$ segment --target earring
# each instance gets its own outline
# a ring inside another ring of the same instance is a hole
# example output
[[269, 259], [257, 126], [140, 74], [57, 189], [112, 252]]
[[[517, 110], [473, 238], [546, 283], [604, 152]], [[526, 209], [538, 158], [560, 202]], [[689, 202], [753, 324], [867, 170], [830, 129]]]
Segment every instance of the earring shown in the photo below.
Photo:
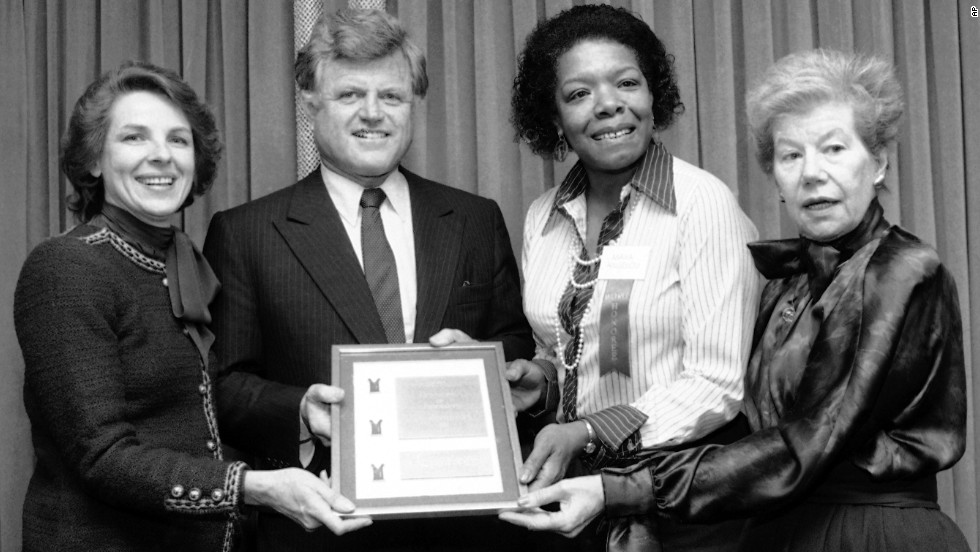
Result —
[[554, 158], [559, 162], [564, 162], [567, 156], [569, 148], [566, 140], [563, 134], [559, 132], [558, 135], [559, 136], [558, 141], [555, 146], [554, 153]]

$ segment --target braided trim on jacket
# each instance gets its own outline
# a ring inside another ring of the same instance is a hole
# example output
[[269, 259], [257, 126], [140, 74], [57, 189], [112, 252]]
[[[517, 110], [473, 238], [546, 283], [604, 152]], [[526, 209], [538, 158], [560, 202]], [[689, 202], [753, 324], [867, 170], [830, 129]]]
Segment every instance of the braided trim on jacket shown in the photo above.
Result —
[[225, 513], [234, 514], [240, 509], [239, 501], [242, 497], [244, 473], [249, 466], [240, 460], [229, 464], [222, 490], [217, 488], [208, 492], [194, 487], [185, 493], [182, 487], [178, 492], [174, 490], [165, 499], [165, 508], [169, 511], [185, 514], [200, 515], [211, 515]]
[[211, 439], [216, 445], [212, 453], [213, 457], [218, 460], [223, 460], [223, 455], [214, 406], [213, 391], [209, 375], [203, 365], [201, 369], [203, 384], [206, 391], [203, 395], [202, 405], [207, 423]]
[[[222, 547], [222, 552], [232, 552], [238, 548], [237, 544], [238, 536], [242, 534], [241, 522], [242, 518], [240, 511], [240, 505], [236, 505], [236, 508], [229, 515], [228, 520], [225, 525], [225, 530]], [[244, 473], [249, 467], [241, 462], [237, 462], [230, 467], [228, 478], [232, 476], [232, 471], [234, 479], [237, 488], [242, 489], [243, 485]], [[220, 458], [220, 444], [217, 450]], [[236, 466], [235, 464], [241, 464], [241, 466]], [[242, 496], [238, 494], [234, 496]]]
[[236, 535], [240, 534], [241, 524], [241, 516], [237, 511], [231, 513], [225, 527], [225, 532], [223, 540], [222, 552], [231, 552], [236, 549]]
[[129, 260], [141, 268], [149, 272], [160, 274], [165, 274], [165, 263], [153, 259], [145, 255], [124, 240], [117, 234], [106, 228], [101, 228], [99, 231], [81, 238], [86, 244], [92, 245], [108, 243]]

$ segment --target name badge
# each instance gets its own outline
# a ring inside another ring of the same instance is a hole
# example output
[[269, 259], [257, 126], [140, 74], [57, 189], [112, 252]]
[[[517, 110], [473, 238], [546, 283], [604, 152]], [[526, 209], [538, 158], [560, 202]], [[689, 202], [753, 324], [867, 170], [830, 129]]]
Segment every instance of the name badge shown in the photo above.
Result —
[[641, 280], [645, 279], [650, 253], [650, 246], [608, 246], [603, 248], [601, 264], [599, 269], [598, 280]]

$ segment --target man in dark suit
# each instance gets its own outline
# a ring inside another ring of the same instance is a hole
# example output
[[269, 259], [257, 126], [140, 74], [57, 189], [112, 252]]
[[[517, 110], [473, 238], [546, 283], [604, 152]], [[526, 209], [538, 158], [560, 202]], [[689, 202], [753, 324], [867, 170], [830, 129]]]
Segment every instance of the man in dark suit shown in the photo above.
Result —
[[[304, 466], [316, 472], [329, 466], [329, 404], [342, 399], [343, 391], [331, 386], [331, 347], [335, 344], [406, 342], [442, 344], [472, 340], [501, 341], [508, 361], [533, 354], [532, 334], [522, 312], [519, 276], [502, 216], [495, 202], [424, 179], [398, 166], [412, 140], [412, 116], [427, 87], [424, 57], [393, 18], [378, 11], [345, 11], [320, 20], [296, 62], [296, 79], [301, 89], [302, 107], [311, 118], [322, 166], [294, 185], [213, 217], [204, 250], [223, 286], [213, 308], [216, 349], [222, 369], [216, 389], [220, 429], [225, 442], [256, 457], [257, 467]], [[339, 538], [322, 528], [310, 534], [277, 513], [258, 513], [257, 550], [501, 549], [516, 546], [519, 535], [492, 517], [376, 522], [374, 526]]]

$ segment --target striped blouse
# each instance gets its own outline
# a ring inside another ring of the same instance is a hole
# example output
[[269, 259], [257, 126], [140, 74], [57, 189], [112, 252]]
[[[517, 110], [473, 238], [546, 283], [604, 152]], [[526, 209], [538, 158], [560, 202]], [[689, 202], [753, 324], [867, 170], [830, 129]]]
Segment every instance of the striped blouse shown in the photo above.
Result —
[[[738, 413], [741, 404], [742, 386], [761, 283], [745, 244], [756, 239], [756, 231], [725, 184], [709, 173], [671, 156], [661, 144], [652, 143], [634, 176], [621, 192], [621, 198], [637, 190], [626, 211], [625, 228], [616, 245], [650, 247], [646, 278], [634, 282], [629, 300], [630, 375], [613, 372], [599, 376], [599, 318], [607, 281], [596, 282], [593, 307], [583, 318], [583, 347], [578, 368], [577, 414], [590, 422], [607, 451], [616, 451], [631, 436], [638, 436], [641, 448], [672, 445], [697, 439], [724, 425]], [[578, 162], [560, 185], [535, 200], [526, 216], [522, 264], [525, 281], [524, 306], [536, 340], [536, 357], [560, 368], [549, 377], [549, 405], [555, 404], [566, 374], [558, 359], [556, 335], [557, 306], [573, 267], [572, 253], [580, 251], [586, 231], [586, 174]], [[561, 329], [561, 344], [566, 347], [571, 337]]]

